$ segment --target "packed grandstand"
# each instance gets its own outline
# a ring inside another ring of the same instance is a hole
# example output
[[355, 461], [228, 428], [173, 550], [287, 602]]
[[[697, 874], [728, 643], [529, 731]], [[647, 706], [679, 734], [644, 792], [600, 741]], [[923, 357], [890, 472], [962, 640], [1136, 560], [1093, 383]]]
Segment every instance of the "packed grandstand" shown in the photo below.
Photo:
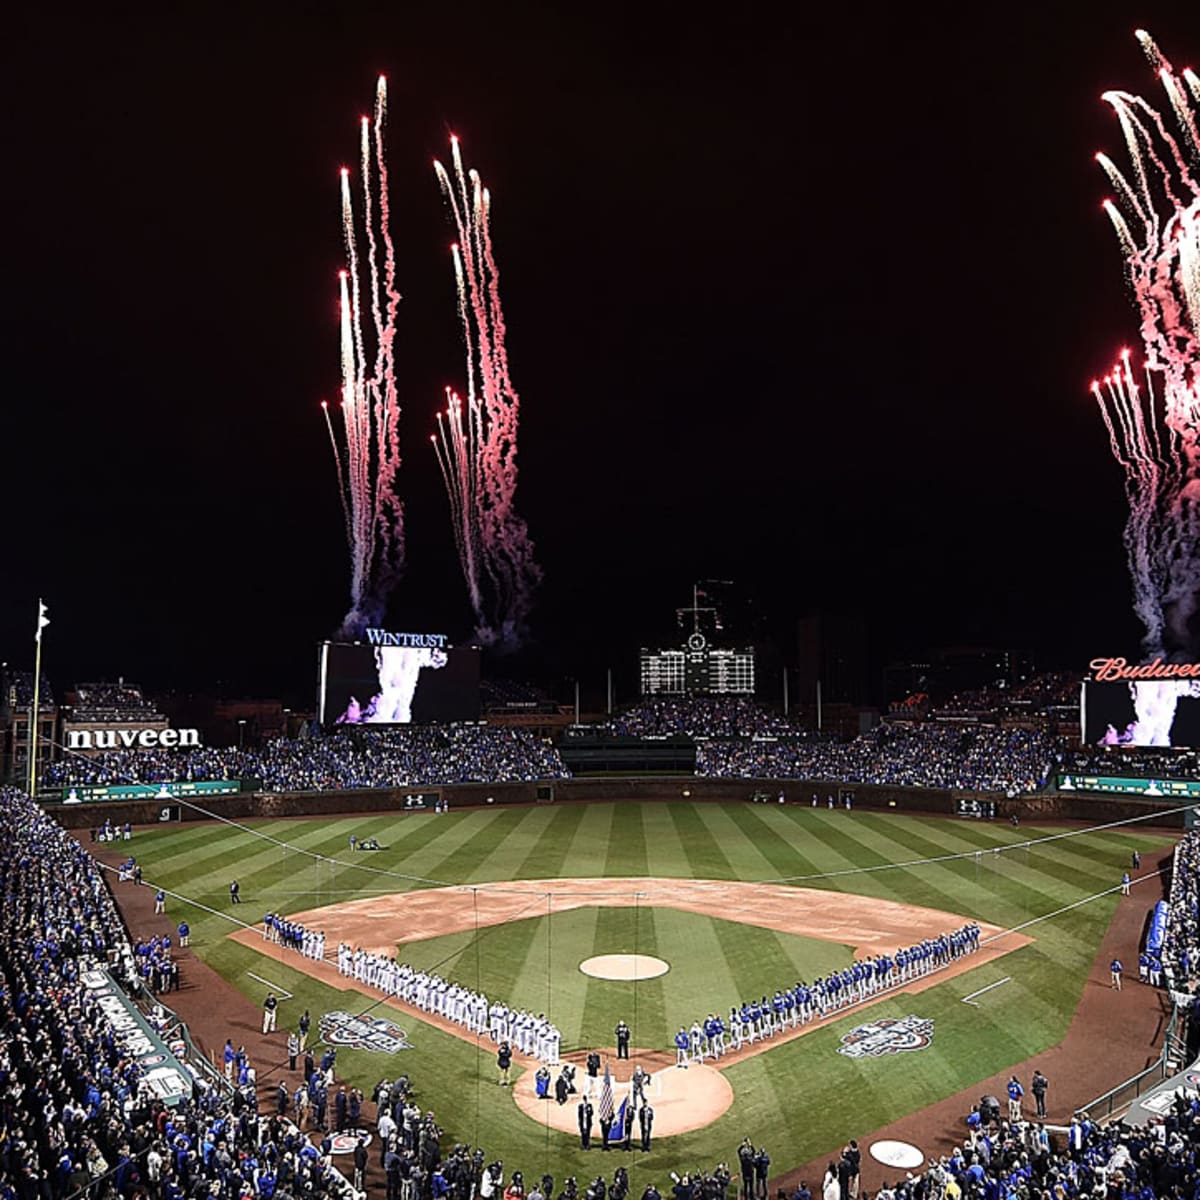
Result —
[[[1196, 773], [1195, 754], [1163, 755], [1126, 748], [1079, 748], [1076, 731], [1051, 715], [1070, 686], [1057, 674], [1014, 690], [973, 693], [913, 720], [921, 705], [904, 704], [878, 724], [851, 738], [822, 734], [771, 708], [744, 697], [646, 698], [589, 729], [612, 737], [650, 740], [682, 736], [696, 742], [696, 774], [700, 777], [823, 781], [1018, 794], [1047, 788], [1057, 770], [1180, 776]], [[189, 750], [130, 748], [90, 757], [69, 754], [48, 766], [44, 782], [53, 788], [127, 782], [163, 783], [185, 780], [254, 779], [268, 789], [302, 791], [564, 779], [570, 774], [552, 741], [522, 728], [473, 723], [311, 733], [305, 737], [272, 739], [256, 747], [207, 747]], [[516, 706], [537, 704], [536, 693], [515, 687], [493, 690]]]
[[[51, 787], [130, 782], [160, 783], [184, 780], [257, 779], [268, 789], [296, 791], [563, 779], [570, 775], [553, 745], [524, 731], [472, 724], [397, 728], [384, 731], [271, 740], [260, 749], [204, 748], [189, 751], [127, 749], [88, 758], [72, 755], [48, 766], [45, 781]], [[1058, 736], [1037, 730], [886, 723], [847, 742], [810, 737], [734, 738], [718, 735], [697, 745], [697, 776], [720, 778], [825, 780], [981, 791], [1028, 792], [1045, 786], [1067, 750]]]

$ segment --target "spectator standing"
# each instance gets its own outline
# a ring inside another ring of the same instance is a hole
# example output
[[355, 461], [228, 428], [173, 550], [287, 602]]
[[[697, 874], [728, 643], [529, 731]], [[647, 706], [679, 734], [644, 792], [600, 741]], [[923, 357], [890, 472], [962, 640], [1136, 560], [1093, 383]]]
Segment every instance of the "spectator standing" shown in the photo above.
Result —
[[739, 1146], [738, 1151], [739, 1164], [742, 1178], [742, 1194], [743, 1200], [753, 1200], [754, 1190], [754, 1169], [755, 1151], [750, 1138], [746, 1137]]
[[365, 1173], [367, 1165], [367, 1151], [363, 1141], [360, 1137], [356, 1142], [354, 1152], [354, 1189], [360, 1193], [364, 1191], [365, 1183]]
[[861, 1151], [856, 1140], [852, 1138], [843, 1153], [848, 1163], [850, 1174], [849, 1180], [851, 1197], [857, 1198], [859, 1192], [861, 1169]]
[[1011, 1075], [1007, 1085], [1008, 1107], [1009, 1122], [1016, 1122], [1021, 1120], [1022, 1101], [1024, 1094], [1024, 1089], [1015, 1075]]
[[754, 1158], [754, 1164], [756, 1191], [757, 1200], [767, 1200], [768, 1192], [768, 1180], [769, 1168], [771, 1159], [765, 1148], [760, 1146], [757, 1151]]
[[1045, 1099], [1048, 1086], [1048, 1078], [1039, 1070], [1035, 1069], [1031, 1083], [1031, 1090], [1035, 1098], [1038, 1118], [1043, 1120], [1046, 1115]]

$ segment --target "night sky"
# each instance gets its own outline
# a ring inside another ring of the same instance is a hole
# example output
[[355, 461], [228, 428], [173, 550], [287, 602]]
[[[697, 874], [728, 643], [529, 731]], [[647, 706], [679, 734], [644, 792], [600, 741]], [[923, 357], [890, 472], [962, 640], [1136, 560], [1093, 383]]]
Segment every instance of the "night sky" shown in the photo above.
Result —
[[721, 6], [470, 6], [392, 5], [163, 6], [141, 12], [30, 5], [7, 27], [0, 80], [7, 168], [3, 342], [5, 527], [0, 615], [0, 660], [29, 659], [36, 596], [52, 606], [45, 667], [55, 684], [123, 674], [155, 687], [225, 685], [267, 695], [309, 684], [317, 641], [333, 632], [347, 606], [348, 564], [329, 446], [317, 404], [338, 388], [336, 273], [341, 265], [337, 169], [356, 155], [357, 126], [381, 70], [390, 80], [389, 162], [402, 303], [398, 349], [409, 559], [386, 623], [466, 635], [471, 624], [429, 436], [443, 386], [463, 381], [446, 218], [430, 164], [454, 130], [491, 189], [514, 380], [522, 396], [520, 502], [545, 570], [530, 652], [513, 669], [550, 676], [633, 670], [637, 645], [660, 638], [695, 577], [735, 578], [755, 594], [783, 643], [802, 611], [861, 609], [880, 653], [966, 640], [1030, 647], [1051, 666], [1138, 650], [1121, 539], [1123, 485], [1087, 385], [1136, 334], [1093, 151], [1123, 153], [1115, 120], [1098, 98], [1106, 86], [1159, 95], [1131, 31], [1144, 24], [1179, 67], [1200, 61], [1200, 24], [1183, 5], [912, 6]]

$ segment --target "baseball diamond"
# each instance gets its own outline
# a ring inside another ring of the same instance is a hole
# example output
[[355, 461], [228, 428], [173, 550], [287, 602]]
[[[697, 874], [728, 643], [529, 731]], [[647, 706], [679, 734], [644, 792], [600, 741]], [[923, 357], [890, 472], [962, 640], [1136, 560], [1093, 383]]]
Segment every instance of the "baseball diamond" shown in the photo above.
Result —
[[[1063, 1040], [1088, 979], [1092, 961], [1120, 901], [1111, 889], [1114, 871], [1137, 848], [1149, 863], [1171, 844], [1169, 836], [1137, 828], [1037, 831], [924, 815], [678, 801], [497, 807], [424, 813], [255, 821], [242, 828], [205, 823], [138, 830], [137, 857], [146, 881], [164, 889], [191, 917], [191, 949], [256, 1006], [263, 1002], [249, 969], [295, 993], [279, 1005], [279, 1029], [292, 1028], [302, 1012], [364, 1014], [399, 1025], [410, 1044], [384, 1072], [409, 1074], [451, 1139], [500, 1148], [511, 1161], [541, 1162], [549, 1136], [558, 1170], [582, 1175], [594, 1168], [573, 1132], [574, 1095], [564, 1118], [533, 1089], [536, 1060], [517, 1054], [512, 1089], [496, 1087], [494, 1042], [434, 1013], [419, 1011], [337, 972], [339, 938], [559, 1024], [563, 1053], [583, 1087], [589, 1050], [629, 1077], [612, 1049], [618, 1021], [632, 1026], [632, 1055], [668, 1078], [679, 1113], [696, 1108], [673, 1132], [665, 1103], [651, 1147], [629, 1163], [634, 1179], [727, 1153], [747, 1131], [771, 1146], [775, 1172], [818, 1158], [845, 1141], [958, 1092]], [[781, 1029], [703, 1067], [729, 1093], [715, 1102], [675, 1061], [671, 1038], [678, 1028], [794, 984], [956, 928], [967, 920], [981, 923], [980, 950], [796, 1029]], [[915, 1017], [932, 1036], [921, 1053], [839, 1054], [856, 1028], [887, 1028]], [[672, 969], [655, 978], [624, 981], [587, 977], [578, 965], [594, 955], [634, 953], [662, 957]], [[326, 935], [324, 963], [263, 937], [262, 913], [275, 913]], [[378, 1053], [342, 1046], [337, 1057], [338, 1074], [370, 1087], [382, 1070]], [[1079, 1100], [1060, 1077], [1050, 1099], [1053, 1117]], [[346, 850], [351, 833], [385, 847], [366, 858]], [[1006, 976], [1011, 982], [966, 1006], [961, 999]], [[234, 863], [243, 903], [231, 909], [226, 891]], [[214, 1040], [222, 1025], [210, 1020], [200, 1034]]]

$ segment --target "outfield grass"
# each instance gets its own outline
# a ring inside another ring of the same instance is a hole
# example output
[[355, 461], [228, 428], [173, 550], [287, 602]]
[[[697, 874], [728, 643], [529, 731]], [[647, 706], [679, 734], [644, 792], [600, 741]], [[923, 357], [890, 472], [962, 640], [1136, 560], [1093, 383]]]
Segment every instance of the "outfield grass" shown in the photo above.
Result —
[[[290, 966], [294, 956], [275, 947], [259, 952], [227, 940], [231, 917], [256, 922], [267, 909], [285, 912], [432, 884], [581, 876], [643, 875], [794, 882], [953, 911], [1008, 927], [1063, 908], [1117, 883], [1134, 847], [1147, 856], [1170, 839], [1120, 830], [1082, 834], [1029, 849], [990, 852], [1050, 832], [952, 819], [804, 808], [683, 802], [495, 809], [368, 819], [254, 822], [251, 832], [207, 824], [139, 831], [134, 848], [147, 880], [217, 911], [171, 901], [168, 912], [191, 922], [193, 949], [258, 1004], [264, 988], [245, 974], [250, 970], [296, 994], [279, 1009], [282, 1029], [307, 1006], [314, 1015], [337, 1008], [364, 1011], [367, 999], [316, 982]], [[668, 1170], [730, 1159], [745, 1133], [770, 1149], [775, 1170], [825, 1154], [852, 1137], [944, 1097], [1056, 1043], [1064, 1035], [1118, 897], [1106, 896], [1029, 928], [1035, 943], [911, 998], [891, 998], [871, 1008], [871, 1018], [915, 1014], [935, 1019], [933, 1045], [920, 1053], [854, 1062], [836, 1053], [840, 1038], [863, 1019], [855, 1014], [728, 1069], [736, 1100], [729, 1112], [706, 1130], [658, 1141], [649, 1155], [634, 1154], [631, 1175], [638, 1193], [652, 1175], [662, 1186]], [[634, 909], [581, 909], [483, 930], [477, 948], [462, 934], [404, 946], [403, 957], [473, 982], [476, 963], [487, 995], [551, 1013], [569, 1045], [611, 1045], [615, 1021], [629, 1017], [629, 987], [583, 977], [576, 964], [591, 955], [630, 948]], [[640, 1041], [678, 1026], [681, 1020], [799, 975], [810, 978], [848, 955], [831, 944], [660, 907], [637, 913], [637, 949], [670, 961], [670, 974], [637, 986]], [[412, 1019], [401, 1019], [414, 1048], [393, 1059], [341, 1050], [340, 1069], [369, 1090], [380, 1076], [408, 1072], [451, 1139], [481, 1144], [527, 1174], [610, 1172], [625, 1156], [580, 1152], [571, 1138], [545, 1130], [518, 1112], [508, 1092], [496, 1088], [491, 1054]], [[350, 857], [348, 837], [377, 836], [388, 849]], [[1006, 975], [1012, 981], [969, 1008], [960, 998]], [[230, 908], [227, 884], [238, 878], [244, 904]], [[1159, 893], [1149, 891], [1129, 902], [1149, 905]], [[944, 862], [919, 862], [961, 852], [968, 857]]]

